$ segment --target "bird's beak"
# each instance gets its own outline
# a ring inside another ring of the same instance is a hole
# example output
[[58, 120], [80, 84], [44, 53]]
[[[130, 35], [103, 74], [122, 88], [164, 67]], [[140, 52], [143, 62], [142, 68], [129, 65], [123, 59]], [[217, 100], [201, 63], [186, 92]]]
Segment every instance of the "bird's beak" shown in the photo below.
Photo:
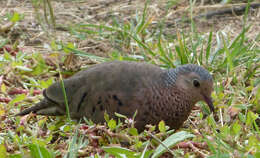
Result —
[[208, 105], [212, 113], [213, 112], [214, 114], [214, 108], [212, 100], [212, 98], [205, 95], [204, 94], [204, 99], [205, 101]]

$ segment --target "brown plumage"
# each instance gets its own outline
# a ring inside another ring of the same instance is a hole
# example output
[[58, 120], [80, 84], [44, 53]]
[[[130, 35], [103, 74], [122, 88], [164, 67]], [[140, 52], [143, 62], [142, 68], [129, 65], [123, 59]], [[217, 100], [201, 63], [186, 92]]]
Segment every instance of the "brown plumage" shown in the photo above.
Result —
[[[205, 101], [213, 112], [214, 110], [210, 96], [213, 89], [213, 82], [212, 77], [207, 70], [199, 66], [191, 64], [184, 65], [174, 69], [165, 70], [151, 64], [134, 62], [120, 61], [114, 61], [95, 65], [87, 69], [80, 72], [69, 78], [64, 80], [65, 89], [68, 100], [70, 114], [72, 118], [79, 119], [85, 116], [86, 117], [97, 123], [104, 122], [104, 112], [106, 111], [110, 116], [115, 117], [115, 112], [131, 117], [137, 109], [136, 124], [136, 129], [143, 130], [146, 124], [158, 124], [159, 121], [164, 120], [172, 129], [178, 129], [187, 118], [196, 102], [201, 101]], [[66, 111], [65, 104], [60, 82], [58, 81], [43, 91], [44, 99], [35, 105], [17, 114], [21, 116], [32, 112], [41, 115], [47, 115], [51, 116], [58, 115], [65, 115]]]

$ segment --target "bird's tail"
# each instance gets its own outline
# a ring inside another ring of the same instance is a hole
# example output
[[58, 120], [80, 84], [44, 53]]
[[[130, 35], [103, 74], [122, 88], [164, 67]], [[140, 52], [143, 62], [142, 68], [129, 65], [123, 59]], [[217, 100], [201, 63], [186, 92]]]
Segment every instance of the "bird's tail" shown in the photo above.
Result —
[[15, 116], [21, 116], [26, 115], [30, 113], [37, 113], [37, 111], [39, 111], [43, 109], [45, 109], [49, 107], [49, 104], [47, 103], [48, 101], [44, 99], [43, 100], [39, 102], [33, 106], [26, 109], [16, 114]]

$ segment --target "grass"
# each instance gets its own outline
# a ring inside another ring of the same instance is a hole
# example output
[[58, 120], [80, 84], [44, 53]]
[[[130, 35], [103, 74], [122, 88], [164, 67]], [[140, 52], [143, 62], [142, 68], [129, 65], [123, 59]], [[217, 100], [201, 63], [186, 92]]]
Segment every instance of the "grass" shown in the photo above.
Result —
[[[177, 157], [244, 157], [260, 157], [259, 117], [260, 111], [260, 90], [259, 85], [260, 65], [259, 32], [256, 39], [249, 38], [247, 34], [251, 27], [247, 22], [248, 12], [244, 16], [244, 26], [240, 33], [234, 38], [230, 38], [229, 35], [220, 30], [218, 32], [200, 33], [196, 31], [196, 23], [192, 21], [191, 32], [185, 32], [177, 29], [176, 34], [169, 36], [164, 30], [166, 26], [163, 20], [154, 25], [154, 20], [147, 7], [151, 4], [147, 2], [141, 14], [137, 13], [134, 20], [123, 22], [115, 18], [112, 24], [103, 24], [81, 23], [67, 28], [72, 36], [80, 39], [89, 38], [99, 41], [109, 40], [114, 49], [110, 53], [110, 57], [102, 57], [94, 55], [90, 52], [84, 52], [77, 49], [77, 45], [55, 41], [50, 44], [53, 52], [50, 56], [50, 60], [56, 64], [48, 64], [42, 53], [27, 54], [20, 51], [14, 51], [15, 55], [11, 53], [15, 48], [15, 43], [11, 43], [13, 48], [8, 48], [6, 38], [0, 41], [1, 98], [0, 111], [1, 116], [0, 129], [0, 157], [8, 157], [12, 158], [27, 157], [45, 158], [60, 157], [72, 158], [77, 157], [94, 157], [139, 158], [158, 157], [166, 151]], [[110, 119], [108, 115], [104, 116], [106, 121], [106, 125], [97, 125], [86, 118], [79, 124], [72, 122], [68, 122], [62, 117], [49, 117], [28, 115], [24, 117], [12, 117], [23, 107], [36, 103], [42, 97], [35, 94], [37, 90], [46, 88], [56, 80], [59, 73], [64, 76], [68, 73], [58, 68], [58, 63], [63, 63], [71, 53], [84, 58], [88, 58], [97, 62], [102, 62], [112, 60], [124, 60], [143, 61], [158, 65], [163, 68], [173, 68], [179, 65], [190, 63], [198, 64], [208, 69], [214, 75], [215, 89], [212, 95], [217, 112], [218, 121], [214, 120], [213, 115], [209, 115], [209, 111], [203, 103], [199, 103], [202, 109], [201, 111], [194, 111], [183, 128], [176, 132], [167, 128], [163, 121], [159, 123], [159, 131], [155, 131], [155, 127], [151, 126], [144, 132], [138, 133], [132, 124], [134, 118], [126, 118], [118, 113], [118, 120]], [[16, 13], [12, 16], [8, 15], [11, 21], [16, 22], [23, 20]], [[187, 143], [188, 147], [180, 147], [183, 141]], [[66, 56], [61, 56], [58, 52], [65, 52]], [[201, 144], [206, 143], [206, 147], [193, 144]], [[21, 87], [26, 90], [21, 92]], [[10, 94], [13, 90], [15, 95]]]

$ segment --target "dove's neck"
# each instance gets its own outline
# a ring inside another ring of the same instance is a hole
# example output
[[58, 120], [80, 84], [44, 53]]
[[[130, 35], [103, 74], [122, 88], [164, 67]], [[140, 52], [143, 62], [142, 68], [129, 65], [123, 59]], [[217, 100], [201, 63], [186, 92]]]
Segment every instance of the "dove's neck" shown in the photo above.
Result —
[[164, 79], [167, 86], [174, 86], [177, 80], [178, 74], [178, 68], [174, 69], [170, 69], [165, 72], [165, 78]]

